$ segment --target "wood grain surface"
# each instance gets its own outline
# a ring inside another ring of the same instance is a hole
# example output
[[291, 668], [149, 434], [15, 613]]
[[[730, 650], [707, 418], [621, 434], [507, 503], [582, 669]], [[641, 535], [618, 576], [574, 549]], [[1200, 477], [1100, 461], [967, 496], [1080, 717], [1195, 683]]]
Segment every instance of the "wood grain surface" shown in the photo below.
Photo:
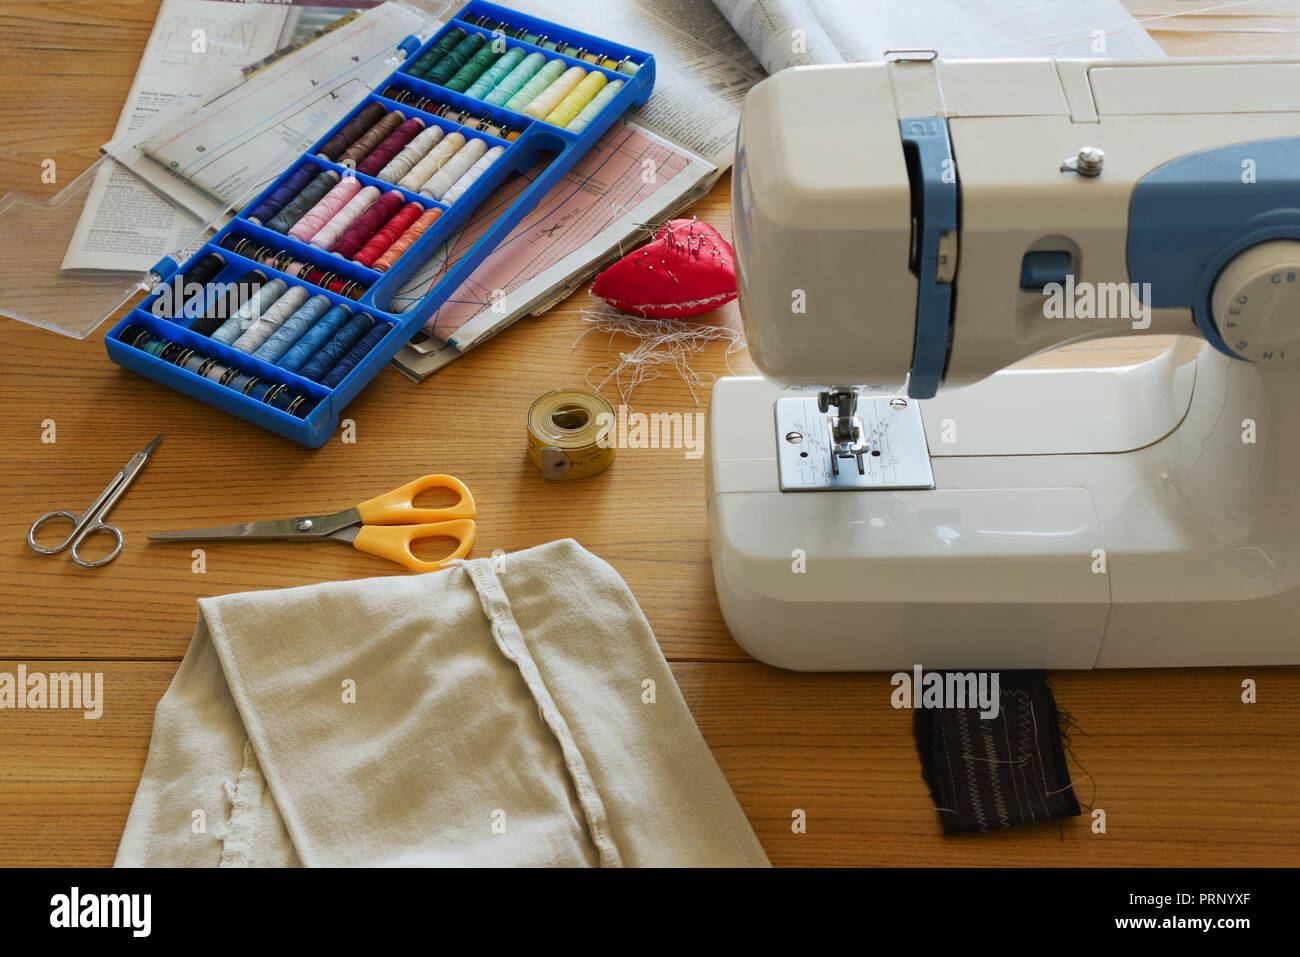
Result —
[[[578, 340], [590, 298], [581, 291], [544, 317], [523, 321], [418, 386], [386, 368], [344, 413], [355, 421], [356, 442], [310, 451], [119, 368], [107, 360], [99, 334], [80, 342], [0, 319], [0, 482], [6, 506], [0, 520], [0, 669], [103, 671], [106, 711], [96, 722], [69, 711], [0, 711], [0, 865], [110, 865], [146, 754], [153, 711], [189, 641], [198, 596], [394, 573], [394, 567], [336, 543], [207, 546], [205, 574], [192, 572], [191, 546], [145, 543], [150, 531], [340, 509], [428, 471], [451, 471], [471, 486], [481, 509], [475, 557], [570, 536], [614, 565], [641, 603], [706, 738], [774, 863], [791, 865], [1034, 864], [1139, 865], [1296, 864], [1300, 859], [1300, 670], [1274, 669], [1054, 674], [1056, 696], [1085, 732], [1072, 738], [1073, 773], [1080, 802], [1107, 811], [1107, 834], [1093, 834], [1088, 817], [968, 839], [944, 839], [921, 779], [907, 712], [890, 709], [887, 675], [791, 675], [754, 662], [730, 639], [714, 598], [705, 527], [704, 462], [676, 450], [623, 451], [611, 471], [581, 483], [547, 484], [523, 457], [523, 415], [534, 396], [556, 386], [579, 386], [621, 346], [597, 334]], [[61, 186], [89, 165], [110, 135], [156, 13], [158, 0], [8, 0], [0, 6], [0, 187], [49, 197], [58, 187], [40, 182], [41, 160], [55, 158]], [[1170, 54], [1300, 53], [1300, 4], [1287, 0], [1234, 4], [1133, 0], [1134, 15], [1152, 20], [1153, 34]], [[94, 572], [31, 553], [23, 542], [31, 520], [52, 508], [83, 509], [126, 459], [157, 433], [165, 435], [153, 461], [111, 514], [127, 540], [120, 560]], [[1130, 362], [1156, 353], [1162, 342], [1086, 345], [1033, 360], [1039, 365]], [[643, 411], [702, 413], [683, 381], [671, 374], [638, 386], [631, 403]], [[692, 212], [729, 235], [728, 176]], [[694, 364], [697, 370], [727, 375], [722, 347], [714, 345]], [[1240, 703], [1241, 680], [1248, 675], [1259, 683], [1259, 704]], [[795, 835], [789, 825], [795, 808], [808, 812], [808, 833]], [[709, 318], [739, 326], [734, 303]], [[753, 372], [743, 351], [730, 360], [735, 373]], [[42, 443], [42, 422], [56, 422], [57, 442]]]

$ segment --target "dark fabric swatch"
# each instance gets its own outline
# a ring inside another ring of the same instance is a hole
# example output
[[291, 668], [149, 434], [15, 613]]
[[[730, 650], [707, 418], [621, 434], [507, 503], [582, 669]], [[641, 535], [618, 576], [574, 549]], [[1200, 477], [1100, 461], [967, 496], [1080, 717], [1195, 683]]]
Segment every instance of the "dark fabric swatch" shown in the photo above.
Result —
[[1044, 671], [999, 672], [999, 712], [995, 718], [981, 719], [979, 707], [917, 709], [914, 714], [914, 734], [924, 776], [945, 834], [981, 832], [1080, 815], [1080, 808], [1072, 789], [1062, 739], [1066, 718], [1058, 711]]

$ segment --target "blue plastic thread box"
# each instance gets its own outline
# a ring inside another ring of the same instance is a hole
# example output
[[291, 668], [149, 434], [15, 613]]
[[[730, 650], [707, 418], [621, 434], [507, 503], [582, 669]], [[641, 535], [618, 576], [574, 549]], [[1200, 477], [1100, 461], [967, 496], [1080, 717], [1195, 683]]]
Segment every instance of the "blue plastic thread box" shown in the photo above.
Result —
[[[188, 329], [204, 308], [202, 295], [172, 319], [159, 317], [150, 307], [179, 268], [168, 258], [154, 268], [160, 281], [155, 291], [118, 322], [106, 336], [106, 351], [118, 364], [308, 446], [322, 446], [335, 431], [342, 410], [576, 162], [627, 109], [646, 102], [654, 83], [654, 59], [648, 54], [493, 4], [472, 0], [423, 44], [411, 36], [400, 45], [406, 59], [255, 197], [231, 221], [180, 265], [181, 275], [210, 253], [219, 253], [227, 265], [211, 282], [229, 284], [252, 269], [342, 304], [392, 326], [387, 335], [332, 389]], [[373, 270], [248, 220], [248, 214], [304, 163], [356, 177], [363, 186], [375, 185], [383, 193], [397, 189], [407, 200], [443, 212], [385, 273]], [[487, 42], [539, 53], [624, 84], [596, 116], [579, 134], [475, 99], [409, 74], [406, 70], [450, 30], [481, 33]], [[434, 125], [504, 148], [504, 152], [455, 202], [447, 205], [324, 159], [315, 152], [369, 102]], [[554, 154], [550, 162], [464, 255], [452, 265], [411, 309], [391, 312], [391, 298], [508, 176], [529, 172], [546, 154]], [[310, 410], [301, 418], [134, 347], [118, 338], [127, 326], [137, 326], [247, 374], [307, 396]], [[368, 287], [358, 299], [352, 299], [233, 252], [220, 244], [230, 236], [244, 238]], [[405, 92], [405, 101], [419, 96], [521, 132], [513, 142], [382, 95], [396, 89]], [[632, 73], [597, 65], [611, 62], [638, 65]], [[478, 23], [504, 23], [500, 33]], [[536, 35], [539, 47], [520, 38]]]

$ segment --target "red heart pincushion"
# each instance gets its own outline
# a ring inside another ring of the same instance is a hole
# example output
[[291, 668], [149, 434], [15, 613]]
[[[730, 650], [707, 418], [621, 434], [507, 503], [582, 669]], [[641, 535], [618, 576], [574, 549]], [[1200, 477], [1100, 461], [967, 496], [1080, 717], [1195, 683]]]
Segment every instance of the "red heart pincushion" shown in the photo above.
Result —
[[733, 249], [712, 226], [696, 220], [676, 219], [662, 227], [651, 242], [620, 259], [597, 276], [590, 293], [622, 312], [650, 318], [684, 318], [709, 311], [734, 299], [737, 295]]

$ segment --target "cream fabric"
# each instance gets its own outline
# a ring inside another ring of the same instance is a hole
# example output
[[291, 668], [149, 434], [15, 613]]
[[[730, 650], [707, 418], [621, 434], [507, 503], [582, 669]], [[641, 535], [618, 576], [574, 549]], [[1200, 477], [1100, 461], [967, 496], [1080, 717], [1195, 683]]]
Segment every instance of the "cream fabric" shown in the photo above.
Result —
[[[440, 865], [767, 865], [764, 853], [695, 725], [644, 617], [618, 573], [570, 539], [494, 559], [475, 559], [433, 574], [370, 579], [201, 599], [195, 637], [157, 709], [149, 755], [117, 856], [117, 866]], [[653, 683], [654, 703], [643, 702], [647, 679]]]

